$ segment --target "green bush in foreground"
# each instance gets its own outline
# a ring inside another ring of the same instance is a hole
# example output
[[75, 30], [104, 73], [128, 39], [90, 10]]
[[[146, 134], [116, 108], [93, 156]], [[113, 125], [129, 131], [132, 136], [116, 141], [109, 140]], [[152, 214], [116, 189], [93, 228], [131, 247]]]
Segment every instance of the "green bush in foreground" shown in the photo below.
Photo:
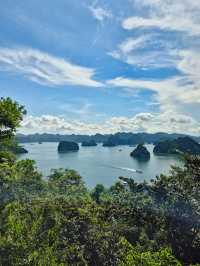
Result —
[[0, 256], [2, 265], [162, 265], [173, 265], [194, 264], [199, 262], [199, 196], [198, 192], [199, 180], [194, 184], [192, 179], [198, 177], [196, 166], [199, 159], [189, 157], [184, 169], [174, 168], [170, 177], [162, 176], [151, 184], [138, 184], [128, 178], [129, 186], [125, 187], [119, 182], [108, 190], [99, 185], [92, 192], [88, 191], [81, 178], [75, 171], [67, 170], [54, 170], [47, 181], [42, 180], [41, 176], [37, 171], [33, 161], [28, 160], [15, 162], [11, 165], [6, 163], [0, 164], [0, 188], [1, 192], [0, 211]]

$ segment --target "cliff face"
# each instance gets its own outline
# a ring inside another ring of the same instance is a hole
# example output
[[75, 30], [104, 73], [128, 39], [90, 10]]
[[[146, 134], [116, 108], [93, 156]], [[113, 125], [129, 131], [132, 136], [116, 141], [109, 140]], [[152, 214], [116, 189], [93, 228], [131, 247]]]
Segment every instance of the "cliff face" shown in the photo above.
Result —
[[144, 160], [149, 160], [150, 158], [150, 153], [147, 149], [146, 147], [141, 144], [139, 144], [136, 148], [136, 149], [131, 152], [130, 156], [139, 160], [146, 161]]
[[79, 145], [76, 143], [75, 142], [61, 141], [58, 146], [58, 152], [60, 153], [64, 153], [72, 151], [78, 151], [79, 149]]
[[159, 142], [154, 148], [154, 153], [157, 154], [174, 154], [187, 153], [195, 155], [200, 155], [200, 144], [188, 137], [182, 137], [175, 140]]

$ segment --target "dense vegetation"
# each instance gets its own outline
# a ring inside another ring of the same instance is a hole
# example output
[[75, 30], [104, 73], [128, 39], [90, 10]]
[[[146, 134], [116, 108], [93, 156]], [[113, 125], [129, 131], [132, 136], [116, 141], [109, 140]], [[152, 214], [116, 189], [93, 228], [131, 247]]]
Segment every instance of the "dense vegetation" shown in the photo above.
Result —
[[147, 149], [143, 144], [139, 144], [130, 154], [130, 156], [137, 159], [141, 161], [146, 161], [150, 159], [150, 153]]
[[200, 144], [192, 139], [188, 137], [181, 137], [174, 140], [169, 140], [157, 143], [154, 148], [154, 153], [157, 154], [178, 154], [187, 153], [195, 155], [200, 155]]
[[110, 188], [106, 188], [102, 185], [97, 185], [91, 192], [87, 189], [81, 177], [74, 170], [53, 170], [47, 181], [38, 172], [34, 162], [30, 160], [16, 161], [11, 152], [6, 149], [13, 141], [14, 134], [23, 116], [24, 108], [9, 99], [0, 99], [0, 139], [1, 143], [0, 172], [0, 265], [60, 265], [103, 265], [138, 266], [142, 265], [153, 266], [194, 265], [200, 263], [200, 158], [196, 156], [186, 157], [184, 169], [173, 167], [170, 176], [161, 175], [149, 184], [145, 183], [137, 184], [134, 180], [121, 177], [119, 181]]
[[97, 146], [97, 143], [92, 139], [88, 141], [83, 141], [82, 144], [83, 147], [88, 147]]
[[79, 145], [77, 143], [73, 142], [65, 141], [61, 141], [60, 143], [59, 141], [58, 147], [58, 151], [59, 153], [63, 153], [71, 151], [78, 151], [79, 149]]

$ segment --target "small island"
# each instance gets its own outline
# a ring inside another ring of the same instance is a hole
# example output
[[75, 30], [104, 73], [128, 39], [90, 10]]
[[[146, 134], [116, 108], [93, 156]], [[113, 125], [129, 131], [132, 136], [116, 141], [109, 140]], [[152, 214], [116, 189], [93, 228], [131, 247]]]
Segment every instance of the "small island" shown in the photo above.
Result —
[[79, 146], [76, 142], [62, 141], [60, 142], [59, 143], [58, 147], [58, 151], [59, 153], [74, 152], [79, 150]]
[[91, 140], [87, 141], [83, 141], [82, 144], [83, 147], [88, 147], [97, 146], [97, 144], [94, 140]]
[[131, 152], [130, 156], [137, 159], [141, 161], [146, 161], [150, 159], [150, 153], [147, 149], [143, 144], [139, 144], [136, 148], [136, 149]]
[[178, 154], [187, 153], [193, 155], [200, 155], [200, 144], [189, 137], [181, 137], [179, 138], [174, 140], [170, 140], [159, 142], [154, 148], [153, 152], [157, 155], [161, 155]]

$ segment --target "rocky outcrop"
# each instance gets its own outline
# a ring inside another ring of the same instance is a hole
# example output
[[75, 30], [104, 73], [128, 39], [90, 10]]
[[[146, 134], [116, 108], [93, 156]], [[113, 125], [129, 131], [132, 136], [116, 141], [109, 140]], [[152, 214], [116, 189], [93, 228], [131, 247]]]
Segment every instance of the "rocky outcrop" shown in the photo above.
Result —
[[91, 141], [83, 141], [82, 144], [83, 147], [88, 147], [97, 146], [97, 143], [93, 140], [89, 140]]
[[182, 137], [175, 140], [171, 140], [160, 142], [155, 146], [153, 152], [158, 155], [177, 154], [188, 153], [194, 155], [200, 155], [200, 144], [188, 137]]
[[79, 150], [79, 146], [76, 142], [62, 141], [61, 141], [58, 146], [58, 152], [60, 153], [64, 153], [68, 152], [77, 151]]
[[136, 149], [131, 152], [130, 156], [137, 159], [142, 161], [146, 161], [150, 159], [150, 153], [144, 145], [140, 144], [136, 147]]
[[21, 146], [16, 146], [18, 147], [14, 147], [10, 150], [15, 154], [27, 154], [28, 152], [26, 149]]

